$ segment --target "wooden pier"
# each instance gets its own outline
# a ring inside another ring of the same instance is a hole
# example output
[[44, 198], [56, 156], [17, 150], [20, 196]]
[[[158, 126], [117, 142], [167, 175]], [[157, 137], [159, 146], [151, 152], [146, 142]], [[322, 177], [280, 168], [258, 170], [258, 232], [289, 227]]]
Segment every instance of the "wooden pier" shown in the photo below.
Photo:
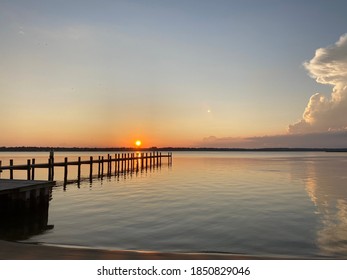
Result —
[[92, 180], [95, 171], [95, 166], [97, 163], [97, 174], [99, 178], [105, 175], [116, 175], [129, 172], [137, 172], [144, 169], [158, 167], [162, 165], [162, 159], [166, 157], [168, 166], [172, 164], [172, 153], [163, 154], [160, 152], [152, 152], [148, 153], [117, 153], [113, 156], [108, 153], [107, 157], [101, 156], [97, 158], [90, 157], [86, 160], [82, 160], [80, 156], [76, 161], [69, 161], [66, 156], [62, 162], [55, 162], [53, 152], [48, 159], [47, 163], [36, 163], [36, 159], [28, 159], [26, 164], [15, 165], [12, 159], [9, 160], [9, 165], [3, 166], [0, 160], [0, 173], [4, 170], [9, 170], [9, 179], [14, 180], [14, 170], [25, 170], [27, 174], [26, 179], [29, 180], [35, 180], [35, 170], [39, 168], [47, 169], [47, 177], [49, 182], [54, 180], [55, 167], [64, 167], [64, 182], [67, 182], [68, 174], [68, 166], [77, 166], [76, 180], [79, 182], [81, 179], [81, 165], [89, 165], [89, 179]]
[[32, 235], [36, 235], [53, 228], [53, 225], [48, 225], [48, 214], [49, 202], [52, 198], [52, 188], [56, 182], [25, 180], [20, 180], [0, 179], [0, 239], [11, 240], [23, 240], [28, 238]]
[[[106, 176], [125, 174], [160, 167], [162, 164], [162, 159], [167, 159], [167, 165], [172, 165], [172, 153], [164, 154], [158, 152], [140, 153], [117, 153], [112, 156], [109, 153], [106, 157], [102, 156], [95, 158], [91, 157], [83, 160], [79, 156], [77, 160], [69, 161], [66, 156], [62, 162], [56, 162], [52, 151], [46, 163], [36, 163], [36, 159], [28, 159], [26, 164], [20, 164], [16, 165], [12, 159], [9, 160], [9, 165], [4, 166], [0, 160], [0, 174], [5, 174], [4, 169], [8, 178], [0, 178], [0, 224], [8, 224], [12, 225], [14, 216], [18, 217], [14, 220], [19, 221], [35, 220], [35, 224], [39, 224], [42, 230], [47, 228], [48, 207], [52, 192], [52, 188], [55, 184], [54, 179], [55, 168], [64, 168], [63, 177], [64, 187], [71, 182], [67, 180], [68, 176], [69, 166], [77, 166], [76, 182], [80, 183], [82, 177], [92, 180], [96, 175], [101, 179], [105, 174]], [[38, 168], [43, 169], [47, 169], [47, 180], [35, 180], [35, 172]], [[14, 178], [17, 170], [26, 171], [26, 180]], [[23, 228], [24, 233], [28, 227], [28, 224], [19, 223], [15, 228]], [[81, 171], [83, 165], [88, 165], [87, 172], [84, 169], [83, 176]], [[7, 232], [2, 232], [0, 227], [0, 237]]]
[[[166, 157], [168, 166], [172, 164], [172, 154], [170, 153], [164, 155], [158, 152], [140, 153], [117, 153], [112, 156], [108, 153], [107, 157], [99, 156], [96, 158], [90, 157], [85, 160], [78, 157], [77, 161], [70, 161], [65, 156], [64, 161], [58, 162], [55, 161], [53, 152], [52, 151], [46, 163], [36, 163], [36, 159], [28, 159], [26, 164], [20, 164], [16, 165], [12, 159], [9, 160], [9, 165], [3, 166], [0, 160], [0, 174], [5, 174], [4, 170], [7, 170], [6, 174], [9, 178], [0, 178], [0, 238], [7, 240], [19, 240], [28, 238], [28, 236], [41, 233], [54, 227], [53, 225], [48, 225], [48, 214], [49, 202], [52, 198], [52, 188], [55, 186], [54, 175], [56, 168], [64, 168], [64, 189], [69, 182], [68, 177], [69, 166], [77, 166], [76, 179], [79, 185], [82, 178], [81, 170], [83, 165], [88, 165], [88, 172], [83, 172], [84, 176], [91, 181], [97, 175], [101, 179], [105, 174], [106, 176], [125, 174], [160, 167], [162, 164], [162, 159]], [[47, 181], [43, 180], [35, 180], [35, 170], [39, 168], [47, 170]], [[17, 170], [26, 171], [26, 180], [14, 178]]]
[[9, 213], [18, 213], [25, 212], [33, 210], [34, 212], [37, 208], [41, 208], [43, 204], [44, 205], [48, 205], [48, 203], [51, 198], [51, 194], [52, 186], [56, 183], [53, 181], [14, 180], [6, 179], [0, 179], [0, 214]]

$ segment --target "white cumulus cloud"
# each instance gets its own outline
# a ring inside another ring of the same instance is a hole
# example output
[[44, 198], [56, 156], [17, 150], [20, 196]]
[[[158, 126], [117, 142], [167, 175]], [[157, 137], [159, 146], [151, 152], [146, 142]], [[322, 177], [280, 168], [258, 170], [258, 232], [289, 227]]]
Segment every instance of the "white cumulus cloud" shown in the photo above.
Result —
[[317, 49], [314, 57], [309, 61], [304, 63], [305, 68], [307, 69], [311, 77], [315, 79], [319, 83], [332, 85], [333, 89], [330, 96], [326, 96], [320, 93], [316, 93], [311, 97], [300, 121], [294, 124], [290, 125], [288, 131], [291, 133], [309, 133], [316, 132], [339, 131], [347, 129], [347, 34], [344, 34], [334, 45], [324, 48]]

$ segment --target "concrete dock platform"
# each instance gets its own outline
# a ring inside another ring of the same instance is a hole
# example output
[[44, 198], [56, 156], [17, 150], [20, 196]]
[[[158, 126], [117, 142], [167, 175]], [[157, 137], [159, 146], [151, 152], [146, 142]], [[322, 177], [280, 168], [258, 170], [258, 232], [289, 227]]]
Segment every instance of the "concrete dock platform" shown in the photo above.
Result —
[[55, 182], [53, 181], [49, 181], [29, 180], [21, 180], [17, 179], [15, 180], [7, 179], [0, 179], [0, 195], [7, 194], [15, 192], [22, 192], [49, 187], [53, 186]]
[[7, 217], [9, 213], [12, 216], [25, 214], [29, 212], [38, 212], [42, 211], [41, 207], [46, 211], [49, 202], [52, 198], [52, 188], [55, 184], [55, 182], [51, 181], [19, 180], [7, 179], [0, 179], [0, 218]]

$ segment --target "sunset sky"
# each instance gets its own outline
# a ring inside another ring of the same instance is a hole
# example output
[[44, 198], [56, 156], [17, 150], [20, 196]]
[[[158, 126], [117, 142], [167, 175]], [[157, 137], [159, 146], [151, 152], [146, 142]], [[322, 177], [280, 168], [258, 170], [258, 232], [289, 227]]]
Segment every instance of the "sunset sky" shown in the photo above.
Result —
[[183, 0], [101, 0], [67, 1], [0, 0], [0, 146], [88, 146], [109, 147], [134, 146], [135, 140], [141, 139], [144, 147], [159, 146], [228, 147], [347, 147], [347, 2], [338, 0], [282, 0]]

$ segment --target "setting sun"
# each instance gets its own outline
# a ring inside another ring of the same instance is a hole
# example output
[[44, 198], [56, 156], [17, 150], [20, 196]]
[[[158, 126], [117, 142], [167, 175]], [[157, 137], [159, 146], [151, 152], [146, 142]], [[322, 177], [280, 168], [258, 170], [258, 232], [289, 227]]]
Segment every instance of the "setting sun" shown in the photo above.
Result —
[[140, 140], [136, 140], [135, 145], [138, 147], [140, 147], [142, 143]]

